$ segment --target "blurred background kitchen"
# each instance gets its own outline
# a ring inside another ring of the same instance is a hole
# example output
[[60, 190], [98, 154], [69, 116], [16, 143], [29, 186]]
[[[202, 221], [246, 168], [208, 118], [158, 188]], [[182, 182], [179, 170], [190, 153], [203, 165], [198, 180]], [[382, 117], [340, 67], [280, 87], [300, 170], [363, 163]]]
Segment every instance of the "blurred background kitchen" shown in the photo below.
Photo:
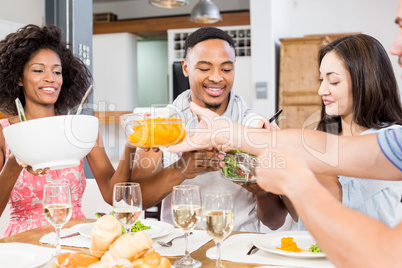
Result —
[[[171, 9], [154, 6], [147, 0], [0, 0], [0, 38], [26, 24], [56, 24], [65, 30], [66, 39], [77, 56], [81, 57], [94, 74], [94, 88], [90, 104], [86, 106], [85, 113], [94, 114], [100, 118], [100, 128], [109, 157], [116, 166], [126, 139], [118, 122], [118, 116], [132, 111], [136, 108], [168, 104], [187, 86], [181, 72], [182, 46], [186, 36], [198, 27], [209, 26], [221, 27], [235, 38], [237, 58], [234, 90], [243, 97], [254, 111], [267, 117], [282, 107], [285, 111], [278, 124], [283, 128], [296, 127], [311, 127], [314, 117], [322, 104], [318, 94], [318, 74], [317, 53], [319, 46], [344, 34], [359, 32], [371, 35], [376, 38], [388, 49], [399, 30], [392, 19], [397, 5], [397, 0], [201, 0], [189, 0], [187, 5]], [[190, 21], [190, 14], [195, 12], [195, 5], [211, 1], [216, 6], [222, 19], [213, 24], [203, 24]], [[91, 199], [98, 194], [96, 186], [92, 187], [93, 180], [89, 180], [85, 198]], [[402, 69], [397, 66], [397, 57], [390, 55], [397, 78], [401, 77]], [[85, 215], [92, 218], [94, 209], [101, 210], [109, 207], [83, 207]], [[86, 176], [91, 179], [90, 170]]]

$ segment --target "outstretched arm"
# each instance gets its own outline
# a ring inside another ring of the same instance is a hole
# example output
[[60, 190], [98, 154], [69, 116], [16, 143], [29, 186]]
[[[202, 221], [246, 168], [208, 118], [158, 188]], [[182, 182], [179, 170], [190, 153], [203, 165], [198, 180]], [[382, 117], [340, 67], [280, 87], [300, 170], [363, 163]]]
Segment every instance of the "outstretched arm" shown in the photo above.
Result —
[[316, 179], [303, 160], [283, 151], [274, 150], [278, 156], [286, 160], [286, 168], [268, 169], [257, 169], [257, 182], [264, 190], [286, 195], [294, 205], [304, 224], [316, 240], [320, 247], [337, 267], [399, 267], [402, 260], [400, 253], [402, 249], [400, 238], [402, 234], [402, 223], [392, 229], [380, 222], [354, 210], [345, 207], [328, 192]]
[[115, 170], [110, 161], [106, 153], [101, 135], [98, 133], [96, 144], [87, 156], [88, 163], [96, 181], [103, 197], [106, 202], [112, 205], [113, 195], [113, 188], [115, 183], [129, 181], [131, 176], [131, 164], [130, 160], [132, 159], [136, 152], [136, 147], [132, 146], [128, 143], [125, 147], [122, 155], [120, 159], [119, 164], [116, 170]]
[[401, 178], [401, 171], [390, 162], [381, 151], [376, 138], [376, 134], [351, 137], [344, 137], [313, 130], [303, 129], [294, 129], [275, 131], [246, 127], [223, 118], [209, 110], [200, 107], [191, 102], [191, 108], [201, 119], [197, 128], [191, 135], [187, 136], [183, 142], [168, 149], [173, 152], [177, 152], [214, 147], [226, 151], [232, 149], [242, 150], [257, 155], [267, 148], [277, 148], [291, 151], [305, 160], [314, 173], [330, 175], [341, 175], [377, 179], [396, 180]]

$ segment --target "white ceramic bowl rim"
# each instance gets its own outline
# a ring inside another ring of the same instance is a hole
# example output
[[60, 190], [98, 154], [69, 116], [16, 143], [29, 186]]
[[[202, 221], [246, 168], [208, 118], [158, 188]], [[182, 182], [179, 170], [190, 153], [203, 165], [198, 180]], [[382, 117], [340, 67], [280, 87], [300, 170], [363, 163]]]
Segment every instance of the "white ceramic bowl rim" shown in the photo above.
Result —
[[12, 153], [21, 161], [31, 166], [35, 170], [41, 168], [60, 169], [79, 165], [82, 158], [86, 156], [93, 147], [96, 141], [98, 133], [98, 118], [88, 115], [64, 115], [62, 116], [56, 116], [37, 119], [17, 123], [3, 129], [3, 133], [6, 141]]

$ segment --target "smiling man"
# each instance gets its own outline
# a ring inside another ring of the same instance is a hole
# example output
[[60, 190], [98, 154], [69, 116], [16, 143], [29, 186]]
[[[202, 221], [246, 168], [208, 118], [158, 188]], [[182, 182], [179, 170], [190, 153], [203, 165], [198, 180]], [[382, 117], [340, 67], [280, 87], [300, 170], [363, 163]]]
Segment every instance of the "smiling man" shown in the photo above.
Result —
[[[185, 57], [182, 61], [183, 71], [185, 76], [191, 78], [189, 81], [191, 90], [190, 92], [191, 100], [203, 107], [208, 108], [221, 115], [225, 112], [229, 102], [229, 97], [234, 81], [235, 56], [234, 45], [230, 39], [226, 40], [218, 39], [211, 39], [200, 42], [198, 38], [191, 38], [195, 36], [190, 36], [186, 44], [187, 48]], [[242, 99], [238, 97], [240, 102]]]
[[[259, 220], [257, 215], [269, 215], [274, 227], [283, 225], [284, 215], [276, 215], [276, 204], [281, 204], [279, 197], [265, 192], [258, 187], [242, 186], [222, 178], [219, 173], [220, 168], [218, 159], [223, 159], [223, 155], [213, 151], [196, 151], [183, 153], [181, 156], [170, 153], [163, 149], [159, 152], [139, 150], [138, 157], [134, 160], [133, 173], [132, 179], [140, 183], [143, 196], [143, 205], [145, 209], [161, 201], [162, 201], [162, 211], [161, 216], [162, 220], [172, 223], [170, 193], [174, 185], [185, 184], [199, 185], [201, 192], [213, 190], [221, 190], [230, 191], [235, 198], [235, 230], [250, 231], [259, 231]], [[178, 110], [183, 112], [187, 120], [187, 129], [194, 129], [198, 124], [198, 117], [188, 108], [191, 100], [202, 107], [207, 108], [226, 118], [241, 124], [262, 127], [266, 124], [266, 120], [252, 112], [247, 106], [246, 102], [232, 90], [235, 73], [235, 47], [233, 39], [226, 33], [218, 28], [206, 27], [197, 30], [188, 36], [185, 42], [185, 54], [182, 62], [183, 74], [189, 78], [190, 89], [178, 96], [172, 105]], [[267, 213], [270, 207], [275, 208], [271, 213]], [[265, 214], [260, 211], [263, 206], [265, 210]]]

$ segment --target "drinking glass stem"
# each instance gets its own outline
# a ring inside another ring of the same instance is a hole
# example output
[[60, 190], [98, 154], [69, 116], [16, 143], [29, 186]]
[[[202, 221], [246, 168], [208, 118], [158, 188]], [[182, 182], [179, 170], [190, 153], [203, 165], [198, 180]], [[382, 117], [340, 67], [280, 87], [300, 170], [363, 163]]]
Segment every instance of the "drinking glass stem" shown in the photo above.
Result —
[[185, 233], [185, 257], [189, 258], [187, 257], [189, 257], [188, 245], [188, 241], [189, 233], [187, 230]]
[[60, 233], [61, 227], [57, 228], [55, 228], [56, 238], [56, 250], [54, 255], [56, 256], [60, 254], [61, 250], [60, 237]]
[[216, 261], [216, 265], [215, 268], [222, 268], [223, 266], [222, 267], [221, 254], [221, 244], [222, 243], [218, 242], [216, 244], [218, 256]]

